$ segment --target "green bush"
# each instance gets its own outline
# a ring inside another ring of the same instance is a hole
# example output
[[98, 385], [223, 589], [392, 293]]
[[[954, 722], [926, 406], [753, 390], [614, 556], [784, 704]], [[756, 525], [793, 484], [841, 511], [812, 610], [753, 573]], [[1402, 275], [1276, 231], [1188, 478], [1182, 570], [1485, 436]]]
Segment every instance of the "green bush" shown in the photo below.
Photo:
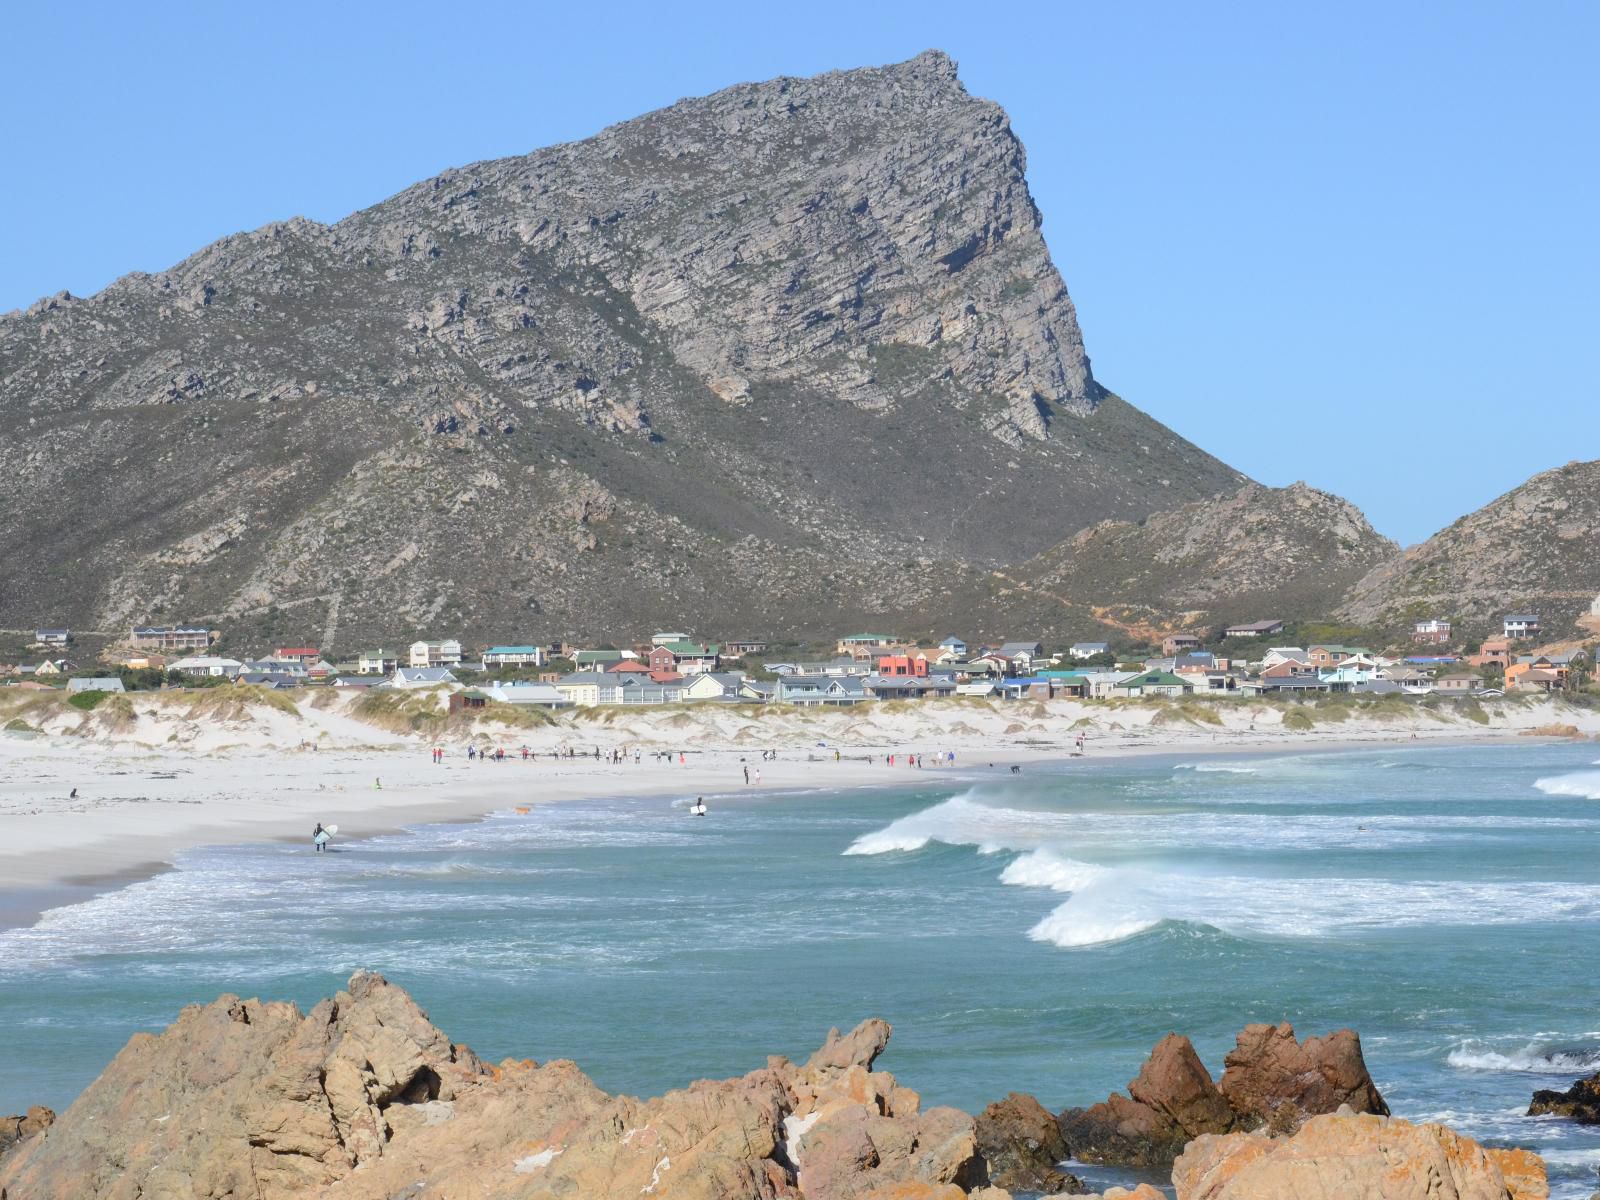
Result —
[[1286, 713], [1282, 722], [1283, 729], [1297, 731], [1308, 731], [1314, 728], [1315, 721], [1310, 711], [1303, 709], [1295, 709]]
[[67, 702], [73, 707], [86, 712], [92, 711], [111, 694], [103, 690], [88, 690], [75, 693], [69, 696]]

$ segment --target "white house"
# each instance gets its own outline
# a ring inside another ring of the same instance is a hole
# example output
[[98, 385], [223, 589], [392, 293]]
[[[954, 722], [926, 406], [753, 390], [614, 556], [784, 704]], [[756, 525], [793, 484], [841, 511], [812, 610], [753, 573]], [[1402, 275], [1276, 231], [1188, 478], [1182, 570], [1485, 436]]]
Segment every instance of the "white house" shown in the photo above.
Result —
[[572, 702], [557, 688], [549, 684], [525, 682], [486, 685], [481, 690], [492, 699], [499, 702], [553, 709], [570, 707]]
[[126, 691], [120, 677], [78, 677], [67, 680], [67, 689], [69, 693], [75, 693], [89, 691], [96, 691], [120, 693]]
[[[968, 651], [967, 642], [957, 637], [951, 636], [943, 639], [938, 645], [939, 649], [958, 658], [965, 657]], [[944, 655], [939, 656], [942, 660]]]
[[1503, 633], [1507, 639], [1526, 639], [1536, 637], [1540, 631], [1540, 619], [1537, 614], [1525, 613], [1516, 613], [1505, 616], [1503, 623]]
[[409, 665], [414, 668], [441, 667], [459, 667], [462, 662], [462, 649], [460, 641], [453, 638], [439, 641], [416, 641], [409, 648]]
[[1260, 662], [1263, 669], [1271, 667], [1287, 661], [1294, 661], [1303, 663], [1307, 661], [1307, 652], [1304, 648], [1288, 646], [1270, 648]]
[[1109, 643], [1101, 642], [1078, 642], [1069, 647], [1069, 655], [1075, 660], [1082, 661], [1110, 651]]
[[679, 642], [688, 642], [692, 640], [690, 634], [681, 632], [658, 632], [652, 635], [651, 645], [657, 647]]
[[399, 665], [398, 655], [380, 648], [375, 650], [365, 651], [360, 654], [357, 664], [357, 673], [363, 675], [386, 675], [392, 673]]
[[243, 665], [241, 661], [219, 656], [195, 656], [177, 660], [167, 665], [169, 670], [191, 675], [215, 677], [232, 677], [238, 674]]
[[457, 677], [446, 667], [425, 667], [415, 668], [401, 667], [396, 669], [394, 675], [389, 681], [391, 687], [407, 690], [435, 686], [441, 684], [454, 684], [458, 682]]
[[544, 648], [533, 645], [510, 645], [508, 646], [495, 646], [485, 650], [482, 655], [482, 669], [486, 671], [498, 668], [515, 667], [541, 667], [545, 660]]

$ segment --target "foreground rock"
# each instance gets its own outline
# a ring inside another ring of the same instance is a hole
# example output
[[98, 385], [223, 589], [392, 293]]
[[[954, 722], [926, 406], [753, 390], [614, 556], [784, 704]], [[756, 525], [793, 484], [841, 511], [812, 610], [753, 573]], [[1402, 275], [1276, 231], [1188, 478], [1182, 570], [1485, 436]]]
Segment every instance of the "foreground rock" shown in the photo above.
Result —
[[1173, 1179], [1179, 1200], [1465, 1200], [1544, 1200], [1549, 1194], [1544, 1165], [1531, 1151], [1489, 1149], [1440, 1125], [1420, 1125], [1373, 1114], [1353, 1114], [1347, 1109], [1337, 1114], [1312, 1117], [1290, 1138], [1272, 1138], [1263, 1131], [1200, 1138], [1185, 1150], [1174, 1166]]
[[47, 1128], [54, 1122], [56, 1114], [48, 1108], [40, 1106], [32, 1106], [26, 1114], [0, 1117], [0, 1156], [4, 1156], [22, 1142]]
[[1059, 1127], [1072, 1156], [1087, 1162], [1147, 1167], [1170, 1164], [1194, 1138], [1270, 1126], [1274, 1132], [1292, 1132], [1308, 1116], [1334, 1112], [1344, 1105], [1358, 1112], [1388, 1115], [1389, 1110], [1366, 1069], [1358, 1036], [1348, 1029], [1300, 1043], [1287, 1023], [1276, 1026], [1257, 1024], [1247, 1026], [1226, 1058], [1222, 1084], [1215, 1083], [1187, 1038], [1173, 1033], [1159, 1042], [1124, 1096], [1116, 1094], [1090, 1108], [1066, 1110], [1058, 1116]]
[[1056, 1118], [1032, 1096], [1014, 1092], [989, 1106], [976, 1117], [976, 1134], [979, 1148], [988, 1166], [991, 1182], [1002, 1187], [1060, 1194], [1080, 1193], [1084, 1190], [1081, 1182], [1058, 1167], [1069, 1155]]
[[990, 1188], [972, 1117], [951, 1108], [922, 1109], [918, 1095], [870, 1068], [890, 1037], [887, 1023], [870, 1020], [844, 1037], [835, 1032], [803, 1067], [779, 1057], [740, 1079], [697, 1083], [648, 1102], [604, 1094], [570, 1062], [485, 1064], [441, 1033], [407, 995], [376, 975], [361, 973], [338, 995], [303, 1015], [292, 1005], [226, 998], [188, 1010], [161, 1036], [137, 1035], [44, 1138], [30, 1138], [0, 1165], [0, 1198], [93, 1197], [110, 1200], [313, 1196], [357, 1200], [446, 1195], [453, 1198], [630, 1196], [834, 1200], [953, 1200], [970, 1195], [1008, 1200], [1008, 1192]]
[[1546, 1089], [1534, 1092], [1528, 1112], [1528, 1116], [1555, 1115], [1569, 1118], [1581, 1124], [1600, 1124], [1600, 1072], [1574, 1083], [1566, 1092]]

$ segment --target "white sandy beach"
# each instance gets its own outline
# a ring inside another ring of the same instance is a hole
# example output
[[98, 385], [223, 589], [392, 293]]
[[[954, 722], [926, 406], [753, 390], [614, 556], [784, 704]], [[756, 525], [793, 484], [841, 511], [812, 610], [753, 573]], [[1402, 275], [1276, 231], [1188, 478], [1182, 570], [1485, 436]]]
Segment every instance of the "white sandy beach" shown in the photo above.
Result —
[[[744, 788], [742, 765], [760, 773], [761, 790], [899, 784], [917, 780], [904, 756], [921, 753], [929, 771], [936, 752], [954, 751], [958, 770], [1071, 757], [1081, 732], [1089, 758], [1136, 753], [1330, 749], [1372, 743], [1513, 738], [1563, 725], [1585, 736], [1600, 736], [1600, 714], [1551, 701], [1490, 707], [1488, 724], [1461, 718], [1450, 710], [1354, 715], [1299, 732], [1282, 729], [1283, 709], [1242, 700], [1212, 704], [1218, 723], [1175, 717], [1173, 706], [1078, 702], [951, 702], [825, 710], [756, 712], [746, 708], [592, 710], [534, 729], [485, 726], [459, 729], [440, 741], [379, 729], [353, 718], [349, 701], [300, 703], [292, 713], [264, 705], [195, 716], [171, 701], [135, 695], [133, 721], [68, 710], [44, 715], [33, 735], [0, 735], [0, 894], [12, 897], [4, 915], [13, 922], [41, 906], [26, 894], [109, 885], [119, 879], [155, 871], [188, 846], [307, 837], [317, 822], [338, 824], [341, 838], [368, 836], [415, 823], [472, 819], [492, 811], [579, 797], [736, 793]], [[465, 754], [468, 742], [506, 748], [505, 762], [470, 761]], [[550, 751], [570, 748], [590, 756], [553, 759]], [[625, 750], [620, 765], [593, 755]], [[447, 751], [442, 764], [431, 761], [435, 743]], [[777, 761], [761, 761], [762, 750], [776, 751]]]

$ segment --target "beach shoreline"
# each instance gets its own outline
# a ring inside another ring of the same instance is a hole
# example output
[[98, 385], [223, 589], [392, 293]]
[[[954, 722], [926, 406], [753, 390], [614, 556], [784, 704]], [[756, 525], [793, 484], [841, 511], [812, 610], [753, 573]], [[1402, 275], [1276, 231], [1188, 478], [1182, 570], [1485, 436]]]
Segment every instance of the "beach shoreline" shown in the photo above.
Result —
[[[201, 846], [308, 840], [316, 823], [340, 825], [340, 840], [363, 840], [426, 825], [471, 822], [510, 808], [579, 799], [713, 796], [724, 803], [758, 787], [744, 784], [742, 769], [748, 765], [764, 794], [825, 786], [836, 789], [919, 784], [932, 772], [979, 778], [991, 767], [1068, 764], [1075, 759], [1075, 736], [990, 743], [966, 735], [944, 739], [941, 748], [955, 751], [954, 766], [904, 767], [908, 754], [935, 755], [933, 746], [896, 744], [837, 746], [800, 745], [775, 736], [772, 761], [750, 748], [718, 746], [670, 753], [639, 748], [619, 762], [591, 756], [522, 758], [520, 748], [502, 761], [469, 760], [458, 744], [437, 764], [428, 743], [404, 739], [388, 745], [310, 751], [259, 746], [217, 752], [92, 743], [67, 738], [0, 742], [0, 929], [32, 924], [49, 909], [79, 903], [169, 870], [180, 853]], [[1250, 729], [1125, 731], [1121, 736], [1090, 733], [1084, 762], [1160, 754], [1283, 754], [1393, 746], [1531, 743], [1526, 733], [1441, 726], [1425, 730], [1365, 728], [1290, 733]]]

